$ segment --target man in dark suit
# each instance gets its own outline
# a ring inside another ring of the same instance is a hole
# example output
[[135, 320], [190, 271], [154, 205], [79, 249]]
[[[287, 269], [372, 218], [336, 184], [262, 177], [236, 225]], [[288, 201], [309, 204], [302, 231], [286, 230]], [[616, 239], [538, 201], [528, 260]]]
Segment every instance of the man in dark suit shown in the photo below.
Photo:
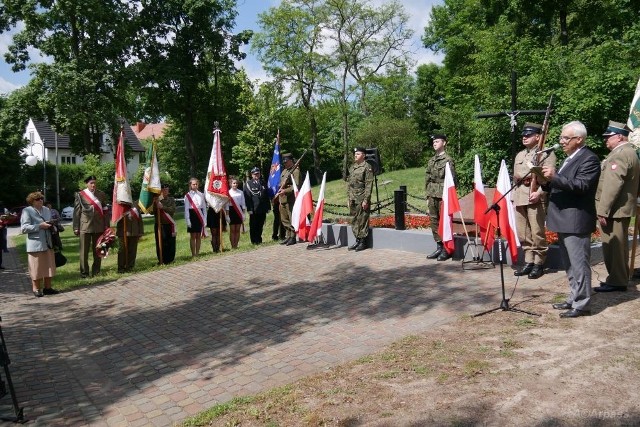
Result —
[[558, 171], [552, 166], [545, 166], [542, 170], [547, 182], [542, 186], [549, 194], [549, 204], [547, 216], [547, 228], [558, 233], [561, 255], [570, 287], [570, 293], [565, 303], [553, 304], [553, 308], [567, 311], [560, 314], [561, 319], [590, 315], [591, 282], [590, 243], [591, 233], [596, 229], [596, 218], [595, 195], [600, 174], [600, 163], [597, 156], [585, 145], [587, 130], [581, 122], [574, 121], [563, 126], [560, 138], [561, 146], [567, 157]]

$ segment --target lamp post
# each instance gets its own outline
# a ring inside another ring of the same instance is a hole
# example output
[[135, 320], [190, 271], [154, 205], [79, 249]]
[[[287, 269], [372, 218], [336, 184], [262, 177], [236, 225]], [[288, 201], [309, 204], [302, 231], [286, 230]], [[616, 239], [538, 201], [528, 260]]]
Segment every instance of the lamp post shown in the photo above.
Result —
[[36, 141], [32, 141], [32, 144], [30, 148], [31, 154], [26, 157], [25, 162], [28, 166], [34, 166], [37, 164], [38, 160], [37, 156], [33, 155], [33, 144], [37, 144], [42, 146], [43, 176], [43, 194], [46, 201], [46, 151], [44, 143], [41, 143]]

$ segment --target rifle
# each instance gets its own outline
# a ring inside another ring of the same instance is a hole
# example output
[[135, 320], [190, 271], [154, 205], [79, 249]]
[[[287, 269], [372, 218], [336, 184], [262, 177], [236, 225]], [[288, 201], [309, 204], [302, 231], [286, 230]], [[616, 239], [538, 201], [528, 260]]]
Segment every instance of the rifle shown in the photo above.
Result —
[[[297, 168], [298, 168], [301, 161], [306, 154], [309, 150], [311, 148], [306, 148], [302, 155], [300, 157], [294, 164], [295, 165], [291, 168], [291, 172], [292, 172]], [[275, 202], [279, 196], [283, 188], [287, 188], [290, 186], [286, 184], [288, 183], [288, 179], [284, 185], [280, 187], [274, 198], [271, 202]], [[291, 174], [290, 176], [292, 180], [293, 179]]]
[[[549, 101], [545, 114], [545, 116], [542, 127], [541, 134], [537, 147], [537, 151], [541, 151], [543, 148], [547, 139], [550, 121], [550, 116], [552, 109], [553, 95], [551, 95]], [[538, 188], [537, 178], [535, 173], [532, 173], [530, 188], [530, 193], [536, 192]], [[534, 155], [534, 163], [537, 167], [540, 160], [540, 153]]]

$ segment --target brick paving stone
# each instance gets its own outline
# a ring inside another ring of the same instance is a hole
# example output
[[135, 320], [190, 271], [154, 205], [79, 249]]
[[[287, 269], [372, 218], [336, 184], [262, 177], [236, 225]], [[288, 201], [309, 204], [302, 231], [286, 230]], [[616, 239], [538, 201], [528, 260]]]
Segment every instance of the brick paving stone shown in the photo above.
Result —
[[[174, 425], [187, 417], [236, 397], [283, 385], [307, 375], [319, 373], [339, 363], [355, 360], [379, 349], [405, 335], [418, 334], [455, 319], [500, 305], [500, 269], [462, 270], [459, 262], [437, 263], [424, 260], [424, 255], [386, 250], [369, 250], [356, 254], [340, 249], [308, 252], [303, 244], [283, 250], [278, 244], [247, 252], [122, 277], [118, 280], [39, 299], [30, 297], [31, 284], [14, 248], [3, 258], [7, 269], [0, 273], [0, 292], [3, 298], [2, 326], [11, 360], [10, 368], [17, 396], [31, 425], [62, 426], [125, 426]], [[549, 272], [536, 281], [520, 281], [513, 301], [528, 301], [541, 289], [555, 288], [559, 294], [567, 292], [564, 272]], [[36, 309], [42, 318], [53, 319], [35, 330], [31, 317]], [[289, 265], [286, 270], [274, 267], [285, 252]], [[11, 415], [11, 407], [0, 401], [0, 415]], [[510, 268], [505, 268], [505, 279], [511, 289], [514, 283]], [[250, 263], [255, 268], [238, 272], [237, 266]], [[604, 265], [594, 267], [603, 277]], [[263, 262], [258, 265], [252, 262], [258, 256]]]

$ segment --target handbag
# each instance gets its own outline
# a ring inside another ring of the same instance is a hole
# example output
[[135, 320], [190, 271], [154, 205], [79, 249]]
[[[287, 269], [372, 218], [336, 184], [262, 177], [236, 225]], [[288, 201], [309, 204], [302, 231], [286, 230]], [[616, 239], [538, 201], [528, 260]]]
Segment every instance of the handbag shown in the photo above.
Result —
[[65, 257], [61, 251], [58, 251], [54, 252], [55, 263], [56, 267], [60, 267], [64, 266], [67, 262], [67, 258]]

